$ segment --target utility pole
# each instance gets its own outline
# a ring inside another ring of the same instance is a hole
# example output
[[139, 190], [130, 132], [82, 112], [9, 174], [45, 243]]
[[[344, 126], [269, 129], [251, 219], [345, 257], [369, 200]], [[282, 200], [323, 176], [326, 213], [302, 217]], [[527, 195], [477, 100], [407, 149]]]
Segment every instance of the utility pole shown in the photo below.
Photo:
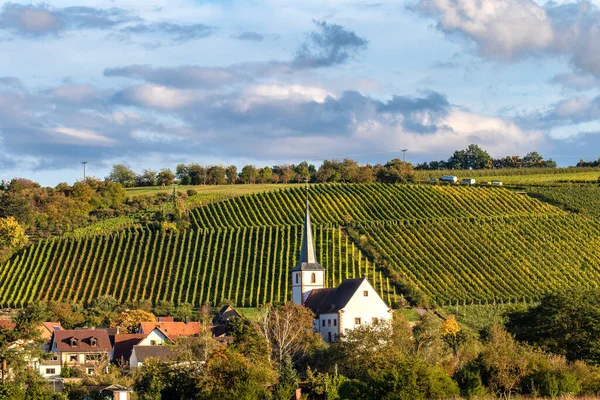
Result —
[[86, 165], [88, 162], [89, 161], [84, 161], [80, 163], [84, 164], [83, 165], [83, 181], [85, 184], [86, 178]]

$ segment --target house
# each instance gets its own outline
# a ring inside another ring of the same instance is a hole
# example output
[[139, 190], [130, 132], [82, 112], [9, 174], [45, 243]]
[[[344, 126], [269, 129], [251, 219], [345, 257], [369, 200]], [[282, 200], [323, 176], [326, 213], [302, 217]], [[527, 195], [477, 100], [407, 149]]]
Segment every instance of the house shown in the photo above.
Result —
[[171, 356], [172, 352], [172, 348], [169, 346], [156, 346], [138, 345], [134, 345], [131, 356], [129, 362], [130, 368], [134, 368], [143, 366], [143, 363], [149, 358], [155, 358], [163, 360], [167, 359]]
[[113, 361], [120, 365], [124, 365], [128, 364], [134, 346], [147, 336], [143, 334], [117, 334], [114, 339], [113, 356]]
[[213, 336], [225, 340], [228, 333], [227, 325], [230, 320], [234, 318], [241, 318], [241, 316], [231, 305], [226, 305], [221, 308], [212, 321], [212, 325], [211, 329]]
[[58, 360], [60, 366], [66, 365], [72, 368], [81, 368], [87, 375], [94, 375], [98, 367], [108, 368], [108, 362], [111, 358], [112, 352], [112, 346], [107, 331], [100, 329], [92, 330], [61, 330], [54, 332], [51, 347], [51, 352], [58, 353]]
[[37, 328], [40, 332], [40, 337], [43, 339], [50, 341], [55, 331], [62, 330], [63, 330], [62, 326], [61, 326], [60, 322], [44, 322]]
[[309, 308], [315, 315], [314, 325], [315, 331], [319, 332], [325, 342], [330, 343], [336, 340], [340, 334], [364, 324], [368, 324], [383, 320], [389, 321], [392, 316], [392, 311], [381, 298], [366, 278], [346, 279], [336, 288], [325, 288], [325, 277], [326, 269], [317, 262], [312, 232], [309, 206], [307, 198], [306, 205], [302, 244], [298, 264], [291, 270], [292, 288], [292, 303], [304, 305]]
[[461, 184], [464, 185], [474, 185], [476, 182], [476, 180], [471, 178], [464, 178], [466, 179], [462, 179]]
[[148, 334], [158, 327], [162, 333], [168, 336], [169, 339], [174, 339], [180, 336], [196, 336], [200, 331], [200, 322], [190, 322], [186, 323], [182, 322], [175, 322], [172, 321], [168, 322], [141, 322], [138, 331], [141, 334]]

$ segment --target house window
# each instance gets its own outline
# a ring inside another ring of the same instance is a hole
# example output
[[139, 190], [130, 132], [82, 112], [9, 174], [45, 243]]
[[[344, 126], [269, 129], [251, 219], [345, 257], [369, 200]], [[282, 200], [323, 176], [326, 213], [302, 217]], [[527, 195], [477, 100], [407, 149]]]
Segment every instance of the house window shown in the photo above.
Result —
[[48, 375], [55, 375], [56, 371], [55, 368], [46, 368], [45, 370], [45, 374]]
[[337, 319], [333, 319], [333, 325], [334, 327], [337, 326]]
[[325, 325], [326, 321], [324, 320], [322, 320], [322, 326], [325, 327]]
[[87, 375], [94, 375], [95, 373], [95, 369], [93, 368], [87, 368], [86, 371]]
[[85, 358], [86, 362], [90, 362], [99, 361], [101, 357], [99, 354], [86, 354]]
[[299, 275], [301, 274], [295, 274], [296, 282], [297, 285], [299, 282]]
[[155, 346], [153, 345], [157, 345], [157, 344], [156, 340], [150, 340], [150, 345]]
[[331, 325], [331, 319], [328, 319], [328, 324], [327, 324], [329, 328]]
[[372, 323], [375, 324], [378, 322], [378, 318], [374, 317], [373, 319], [372, 317]]
[[52, 361], [56, 361], [58, 360], [58, 356], [59, 355], [55, 354], [53, 355], [48, 359]]
[[328, 333], [328, 342], [332, 342], [332, 333], [330, 330]]
[[78, 344], [78, 339], [76, 338], [71, 338], [70, 342], [72, 347], [76, 347]]
[[313, 273], [311, 275], [311, 283], [316, 283], [316, 275], [317, 274]]
[[72, 362], [77, 362], [78, 360], [78, 356], [76, 355], [70, 355], [69, 361], [70, 360]]
[[365, 297], [368, 297], [369, 293], [368, 290], [366, 290], [363, 292], [363, 296]]
[[361, 318], [355, 318], [355, 325], [360, 325], [361, 323]]
[[90, 341], [90, 345], [93, 347], [97, 347], [98, 343], [97, 345], [97, 339], [95, 338], [91, 338]]

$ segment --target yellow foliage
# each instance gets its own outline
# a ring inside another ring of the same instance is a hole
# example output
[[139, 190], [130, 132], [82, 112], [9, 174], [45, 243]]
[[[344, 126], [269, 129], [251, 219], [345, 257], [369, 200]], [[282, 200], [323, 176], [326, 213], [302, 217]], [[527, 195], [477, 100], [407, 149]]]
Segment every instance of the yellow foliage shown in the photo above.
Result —
[[119, 316], [117, 321], [117, 325], [121, 328], [119, 333], [136, 333], [139, 325], [142, 322], [152, 322], [156, 320], [155, 316], [153, 314], [143, 310], [136, 309], [122, 312]]
[[0, 250], [3, 248], [19, 249], [26, 244], [28, 240], [24, 230], [19, 224], [17, 220], [14, 217], [10, 216], [6, 218], [0, 218]]
[[443, 337], [444, 336], [449, 335], [456, 336], [461, 329], [456, 320], [454, 315], [450, 315], [440, 326], [440, 330]]

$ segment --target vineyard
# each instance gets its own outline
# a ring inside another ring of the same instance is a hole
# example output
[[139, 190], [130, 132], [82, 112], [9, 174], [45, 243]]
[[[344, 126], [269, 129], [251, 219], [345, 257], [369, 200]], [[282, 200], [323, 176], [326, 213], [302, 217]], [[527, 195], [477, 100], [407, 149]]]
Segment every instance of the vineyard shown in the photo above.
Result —
[[[380, 184], [358, 185], [354, 184], [316, 185], [309, 190], [311, 208], [311, 218], [314, 223], [341, 226], [370, 221], [411, 220], [497, 216], [523, 216], [543, 214], [560, 213], [558, 209], [502, 189], [416, 185], [407, 185], [403, 186]], [[296, 225], [302, 224], [305, 190], [297, 187], [289, 189], [237, 197], [193, 210], [191, 217], [194, 224], [201, 229], [234, 228], [253, 226]]]
[[[271, 302], [284, 302], [288, 295], [289, 271], [295, 264], [301, 238], [300, 226], [259, 228], [251, 227], [232, 230], [217, 230], [204, 233], [193, 230], [172, 234], [151, 231], [147, 229], [130, 230], [110, 235], [68, 239], [53, 239], [37, 243], [9, 261], [0, 273], [0, 305], [18, 306], [37, 300], [52, 300], [89, 303], [98, 295], [112, 295], [121, 303], [130, 303], [141, 300], [168, 300], [177, 303], [188, 302], [197, 306], [207, 302], [218, 304], [227, 298], [242, 306], [254, 306]], [[365, 259], [357, 248], [351, 244], [339, 229], [316, 228], [316, 247], [319, 259], [328, 266], [328, 285], [337, 285], [343, 279], [367, 275], [387, 301], [393, 301], [393, 289], [379, 271]]]
[[527, 193], [531, 196], [558, 206], [563, 208], [569, 211], [596, 218], [600, 218], [600, 188], [597, 186], [581, 186], [579, 187], [567, 186], [561, 187], [530, 187], [526, 188]]
[[[327, 270], [328, 286], [335, 286], [344, 278], [367, 276], [389, 304], [395, 303], [407, 285], [420, 291], [429, 301], [440, 305], [504, 303], [510, 301], [533, 301], [546, 291], [570, 284], [595, 288], [600, 276], [600, 222], [569, 213], [531, 197], [500, 188], [491, 188], [415, 185], [354, 184], [312, 185], [308, 193], [319, 261]], [[55, 300], [86, 303], [101, 295], [111, 295], [124, 304], [144, 300], [216, 304], [227, 298], [240, 306], [255, 306], [269, 302], [283, 302], [290, 298], [289, 271], [295, 265], [300, 245], [305, 190], [297, 186], [226, 198], [192, 209], [190, 213], [191, 229], [172, 232], [153, 230], [144, 225], [129, 225], [125, 218], [106, 228], [108, 233], [97, 235], [98, 225], [70, 236], [39, 241], [16, 254], [0, 268], [0, 306], [19, 306], [37, 300]], [[350, 235], [349, 228], [359, 232], [358, 236]]]

